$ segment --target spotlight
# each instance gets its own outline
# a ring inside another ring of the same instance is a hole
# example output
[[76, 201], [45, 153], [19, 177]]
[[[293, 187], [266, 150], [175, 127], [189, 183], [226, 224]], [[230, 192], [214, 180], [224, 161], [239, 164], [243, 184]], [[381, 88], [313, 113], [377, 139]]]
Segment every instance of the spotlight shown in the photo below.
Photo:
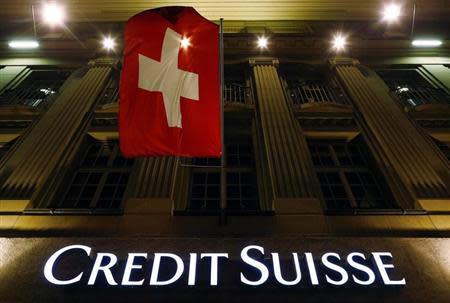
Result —
[[187, 49], [190, 45], [190, 39], [186, 37], [183, 37], [180, 43], [181, 43], [181, 47], [185, 49]]
[[267, 48], [268, 44], [268, 39], [266, 37], [262, 36], [258, 38], [257, 44], [259, 48], [264, 49], [262, 48]]
[[412, 45], [416, 47], [437, 47], [442, 45], [444, 43], [440, 40], [434, 39], [417, 39], [412, 41]]
[[39, 47], [39, 43], [37, 41], [33, 40], [13, 40], [8, 43], [8, 44], [10, 48], [17, 49], [34, 49]]
[[398, 4], [394, 3], [390, 3], [390, 4], [385, 5], [382, 11], [382, 20], [386, 22], [387, 23], [392, 23], [397, 22], [401, 14], [401, 6]]
[[112, 38], [108, 36], [109, 37], [104, 37], [102, 44], [103, 44], [103, 48], [107, 50], [108, 51], [112, 50], [113, 48], [114, 50], [115, 44], [115, 40]]
[[44, 22], [50, 26], [61, 25], [64, 23], [65, 16], [65, 12], [64, 8], [60, 5], [56, 3], [46, 3], [43, 5], [42, 12], [42, 17]]
[[343, 51], [345, 48], [347, 43], [347, 39], [346, 36], [341, 35], [343, 34], [337, 33], [333, 38], [332, 44], [332, 48], [337, 52]]

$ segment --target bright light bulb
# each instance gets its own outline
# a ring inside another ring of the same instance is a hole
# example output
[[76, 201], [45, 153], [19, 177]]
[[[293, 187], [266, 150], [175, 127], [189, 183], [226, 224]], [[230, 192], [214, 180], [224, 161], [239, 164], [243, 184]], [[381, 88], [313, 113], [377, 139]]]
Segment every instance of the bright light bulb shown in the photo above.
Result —
[[109, 37], [105, 37], [103, 40], [103, 48], [104, 48], [109, 51], [110, 50], [112, 50], [115, 46], [115, 42], [113, 38]]
[[39, 43], [37, 41], [33, 40], [12, 40], [14, 41], [10, 41], [8, 44], [10, 48], [19, 49], [34, 49], [39, 47]]
[[64, 8], [60, 5], [56, 3], [47, 3], [43, 5], [42, 14], [43, 21], [48, 24], [52, 26], [58, 25], [62, 25], [64, 22], [65, 16], [65, 12]]
[[417, 39], [413, 41], [412, 40], [412, 45], [416, 47], [437, 47], [442, 45], [444, 43], [440, 40], [434, 39]]
[[334, 50], [338, 52], [344, 50], [346, 46], [347, 42], [347, 38], [341, 34], [336, 34], [333, 38], [332, 45]]
[[190, 45], [190, 39], [186, 37], [183, 37], [180, 43], [182, 48], [187, 49]]
[[268, 39], [266, 37], [262, 36], [263, 37], [259, 37], [257, 43], [259, 48], [267, 48], [268, 44]]
[[401, 14], [401, 7], [399, 4], [391, 3], [390, 3], [383, 8], [382, 15], [382, 20], [388, 23], [391, 23], [396, 22], [399, 18]]

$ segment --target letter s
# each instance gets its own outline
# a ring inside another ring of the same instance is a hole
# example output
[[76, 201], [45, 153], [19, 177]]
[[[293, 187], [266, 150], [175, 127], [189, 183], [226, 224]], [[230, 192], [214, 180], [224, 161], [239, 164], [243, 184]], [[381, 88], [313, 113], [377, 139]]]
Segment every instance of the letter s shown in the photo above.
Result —
[[74, 278], [69, 280], [59, 280], [55, 278], [53, 274], [53, 270], [54, 264], [59, 257], [64, 253], [70, 250], [79, 249], [84, 250], [89, 257], [92, 248], [82, 245], [70, 245], [72, 246], [67, 246], [55, 252], [47, 261], [44, 267], [44, 274], [46, 279], [51, 283], [57, 285], [67, 285], [75, 283], [80, 281], [82, 276], [83, 272]]
[[261, 277], [259, 280], [255, 281], [248, 280], [244, 275], [242, 272], [240, 276], [241, 282], [242, 282], [248, 285], [259, 285], [263, 284], [267, 280], [269, 276], [269, 272], [266, 266], [262, 263], [253, 259], [248, 255], [248, 251], [251, 249], [255, 249], [259, 251], [263, 254], [264, 254], [264, 248], [259, 246], [246, 246], [241, 252], [241, 257], [242, 261], [243, 261], [249, 265], [258, 269], [261, 273]]

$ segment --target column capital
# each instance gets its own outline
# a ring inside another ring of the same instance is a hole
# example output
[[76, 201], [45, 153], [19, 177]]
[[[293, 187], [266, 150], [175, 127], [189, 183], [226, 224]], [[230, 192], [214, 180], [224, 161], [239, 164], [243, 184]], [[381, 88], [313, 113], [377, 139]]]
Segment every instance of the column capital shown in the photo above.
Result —
[[254, 57], [256, 58], [251, 58], [249, 59], [249, 63], [251, 67], [258, 65], [271, 65], [276, 67], [276, 69], [279, 65], [279, 61], [277, 58], [269, 57]]
[[89, 67], [105, 66], [110, 67], [114, 67], [118, 65], [119, 64], [119, 60], [117, 58], [109, 57], [100, 57], [89, 61], [88, 64]]
[[336, 57], [329, 60], [329, 63], [332, 67], [337, 66], [344, 66], [342, 65], [351, 66], [356, 66], [360, 64], [359, 60], [353, 58], [345, 57]]

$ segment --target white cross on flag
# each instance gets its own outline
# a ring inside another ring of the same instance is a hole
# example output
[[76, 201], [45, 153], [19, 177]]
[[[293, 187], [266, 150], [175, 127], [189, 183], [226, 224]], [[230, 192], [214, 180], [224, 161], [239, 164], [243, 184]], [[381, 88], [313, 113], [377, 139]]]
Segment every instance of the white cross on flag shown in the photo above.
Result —
[[126, 24], [125, 37], [124, 62], [121, 77], [120, 90], [119, 133], [121, 152], [127, 157], [173, 155], [195, 157], [221, 156], [220, 128], [218, 26], [200, 16], [192, 7], [167, 7], [143, 12], [131, 18]]

